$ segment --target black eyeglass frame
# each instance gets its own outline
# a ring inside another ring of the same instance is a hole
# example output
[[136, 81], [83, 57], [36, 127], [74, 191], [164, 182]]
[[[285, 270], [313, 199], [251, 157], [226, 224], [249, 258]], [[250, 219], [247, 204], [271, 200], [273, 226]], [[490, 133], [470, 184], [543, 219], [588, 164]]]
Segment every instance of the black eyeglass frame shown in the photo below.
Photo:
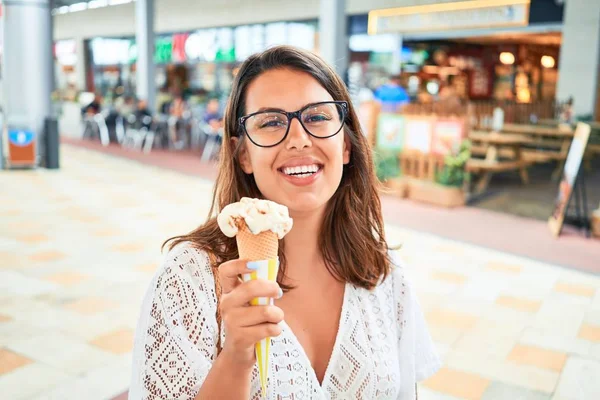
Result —
[[[301, 109], [293, 112], [289, 112], [278, 110], [269, 111], [269, 110], [256, 112], [239, 118], [239, 123], [243, 132], [253, 144], [260, 147], [267, 148], [273, 147], [278, 145], [284, 141], [289, 133], [292, 119], [297, 118], [306, 133], [315, 138], [320, 139], [324, 139], [332, 137], [338, 134], [343, 128], [349, 110], [347, 101], [324, 101], [322, 102], [312, 103], [307, 105]], [[287, 129], [281, 140], [274, 144], [270, 145], [262, 145], [255, 142], [247, 131], [245, 123], [248, 119], [256, 115], [262, 114], [265, 113], [278, 113], [286, 116], [288, 120]], [[311, 133], [305, 126], [300, 117], [303, 112], [308, 109], [315, 106], [321, 105], [324, 104], [333, 104], [340, 105], [342, 110], [341, 120], [342, 122], [339, 129], [333, 134], [326, 136], [317, 136]]]

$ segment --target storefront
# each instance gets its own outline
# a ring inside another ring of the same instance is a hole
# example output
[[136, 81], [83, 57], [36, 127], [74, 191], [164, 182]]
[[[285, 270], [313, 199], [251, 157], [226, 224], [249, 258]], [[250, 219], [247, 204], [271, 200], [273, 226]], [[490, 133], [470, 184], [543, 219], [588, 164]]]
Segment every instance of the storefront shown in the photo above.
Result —
[[130, 94], [135, 92], [135, 67], [136, 51], [133, 38], [96, 38], [86, 41], [85, 46], [87, 63], [86, 80], [86, 86], [88, 91], [102, 94], [104, 96], [111, 96], [115, 94]]
[[[278, 44], [288, 44], [315, 51], [317, 46], [316, 21], [306, 22], [283, 22], [205, 29], [189, 32], [157, 35], [155, 40], [156, 84], [160, 92], [158, 104], [163, 99], [177, 95], [182, 95], [198, 103], [203, 102], [207, 96], [223, 98], [228, 95], [237, 68], [242, 61], [252, 54]], [[135, 94], [135, 67], [137, 52], [134, 38], [94, 38], [87, 42], [89, 65], [87, 86], [89, 91], [95, 91], [109, 96]]]
[[387, 77], [401, 73], [402, 83], [413, 100], [423, 102], [434, 101], [447, 87], [460, 98], [474, 100], [505, 100], [523, 103], [555, 99], [559, 62], [563, 6], [549, 0], [502, 0], [494, 2], [476, 0], [467, 3], [448, 3], [373, 11], [368, 15], [350, 17], [350, 87], [365, 87], [373, 90], [383, 83]]

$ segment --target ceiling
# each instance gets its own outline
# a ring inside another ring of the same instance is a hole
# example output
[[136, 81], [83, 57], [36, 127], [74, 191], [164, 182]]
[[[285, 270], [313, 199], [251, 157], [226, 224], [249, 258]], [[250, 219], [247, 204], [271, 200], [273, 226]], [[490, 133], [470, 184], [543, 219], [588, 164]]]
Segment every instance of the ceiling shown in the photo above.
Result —
[[[79, 3], [89, 3], [94, 0], [51, 0], [51, 8], [57, 8], [65, 6], [68, 6]], [[134, 0], [125, 1], [127, 0], [124, 1], [124, 3], [134, 1]], [[109, 2], [108, 0], [105, 1]], [[116, 0], [114, 1], [117, 2]]]
[[89, 2], [90, 1], [80, 0], [51, 0], [52, 8], [56, 8], [64, 6], [68, 6], [73, 4], [85, 2]]

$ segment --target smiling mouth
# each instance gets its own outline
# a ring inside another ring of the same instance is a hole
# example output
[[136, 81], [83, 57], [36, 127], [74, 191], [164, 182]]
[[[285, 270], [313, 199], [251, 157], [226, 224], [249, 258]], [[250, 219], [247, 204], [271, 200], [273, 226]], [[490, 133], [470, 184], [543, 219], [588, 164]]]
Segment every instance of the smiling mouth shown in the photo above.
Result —
[[277, 169], [282, 173], [288, 176], [298, 178], [307, 178], [313, 175], [323, 169], [323, 165], [319, 164], [312, 164], [310, 165], [299, 166], [293, 167], [284, 167]]

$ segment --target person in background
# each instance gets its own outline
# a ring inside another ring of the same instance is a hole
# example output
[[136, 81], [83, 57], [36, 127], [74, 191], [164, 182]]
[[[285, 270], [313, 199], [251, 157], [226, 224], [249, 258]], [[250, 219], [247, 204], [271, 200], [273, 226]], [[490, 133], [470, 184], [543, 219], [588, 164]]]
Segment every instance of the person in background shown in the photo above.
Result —
[[401, 81], [400, 76], [396, 75], [390, 77], [389, 82], [377, 88], [374, 94], [375, 99], [381, 103], [381, 110], [384, 112], [393, 112], [397, 111], [399, 107], [409, 102], [410, 98], [405, 90], [401, 85]]
[[220, 111], [220, 107], [219, 103], [217, 99], [210, 99], [206, 107], [206, 111], [203, 117], [203, 121], [208, 125], [215, 131], [219, 130], [222, 126], [222, 121], [223, 117]]
[[564, 124], [572, 124], [574, 118], [573, 105], [574, 101], [573, 97], [570, 97], [564, 105], [562, 106], [560, 116], [560, 122]]
[[184, 114], [187, 109], [187, 104], [186, 102], [181, 95], [179, 95], [175, 97], [171, 103], [169, 108], [169, 112], [170, 116], [178, 118], [183, 118]]
[[[136, 110], [133, 113], [136, 119], [137, 128], [145, 127], [150, 130], [152, 123], [152, 114], [148, 108], [146, 100], [140, 99], [137, 104]], [[149, 119], [146, 117], [150, 117]]]
[[171, 141], [175, 146], [177, 148], [185, 147], [190, 141], [190, 127], [188, 123], [189, 113], [189, 108], [186, 101], [184, 99], [181, 94], [177, 94], [174, 98], [170, 105], [169, 110], [170, 124], [169, 122], [170, 132], [169, 136]]
[[82, 115], [92, 116], [101, 112], [103, 100], [102, 97], [99, 93], [96, 93], [94, 98], [91, 103], [88, 104], [82, 108]]
[[119, 113], [119, 114], [125, 117], [135, 113], [136, 109], [136, 105], [134, 97], [132, 96], [126, 95], [128, 96], [121, 96], [123, 97], [123, 101], [119, 108], [116, 109]]

